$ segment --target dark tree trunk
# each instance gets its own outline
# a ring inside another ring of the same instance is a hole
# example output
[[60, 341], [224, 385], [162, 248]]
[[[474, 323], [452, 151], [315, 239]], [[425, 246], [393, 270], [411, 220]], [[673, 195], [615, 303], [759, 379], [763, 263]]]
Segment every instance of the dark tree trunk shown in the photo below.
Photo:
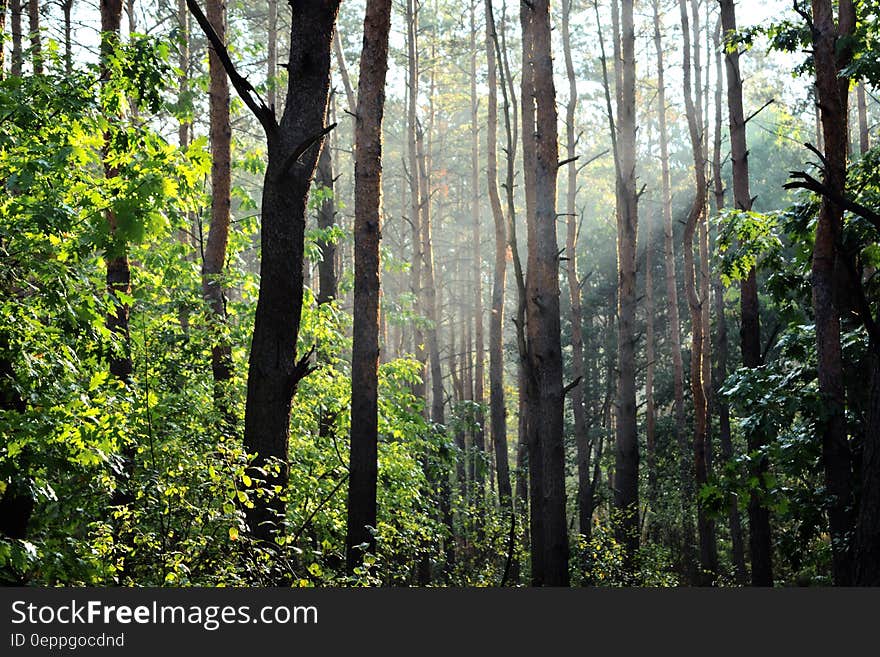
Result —
[[391, 9], [391, 0], [368, 0], [364, 23], [364, 37], [358, 86], [358, 103], [355, 137], [355, 280], [354, 329], [352, 359], [352, 393], [351, 442], [347, 533], [346, 544], [347, 568], [350, 574], [362, 561], [363, 551], [358, 545], [367, 544], [366, 552], [374, 552], [375, 538], [371, 529], [376, 527], [378, 399], [378, 361], [379, 355], [378, 328], [380, 273], [379, 247], [380, 237], [382, 150], [382, 133]]
[[33, 69], [34, 75], [43, 75], [42, 37], [40, 27], [40, 13], [39, 0], [28, 0], [29, 38], [30, 38]]
[[529, 415], [533, 433], [540, 427], [541, 437], [540, 464], [532, 463], [533, 470], [539, 467], [543, 470], [541, 488], [543, 523], [541, 539], [544, 545], [544, 586], [565, 586], [569, 584], [568, 562], [569, 554], [566, 514], [563, 420], [563, 394], [558, 270], [559, 266], [556, 230], [556, 188], [558, 161], [556, 95], [553, 77], [549, 4], [548, 0], [537, 0], [529, 10], [532, 14], [531, 23], [532, 59], [526, 62], [533, 70], [536, 133], [524, 135], [535, 141], [535, 216], [529, 218], [529, 258], [526, 299], [529, 373], [536, 395], [530, 398]]
[[10, 0], [10, 25], [12, 45], [11, 50], [11, 74], [14, 76], [21, 76], [22, 72], [23, 59], [22, 54], [22, 0]]
[[873, 345], [870, 361], [871, 377], [869, 402], [861, 465], [862, 474], [858, 516], [854, 538], [854, 575], [853, 584], [860, 586], [880, 586], [880, 357], [877, 345]]
[[[715, 194], [716, 211], [720, 212], [725, 207], [725, 192], [723, 184], [721, 167], [722, 129], [722, 52], [720, 32], [724, 21], [723, 16], [716, 25], [714, 40], [716, 71], [715, 110], [715, 124], [713, 150], [713, 174]], [[716, 340], [715, 344], [716, 368], [713, 373], [713, 390], [718, 391], [722, 387], [727, 377], [728, 341], [727, 321], [725, 315], [724, 287], [719, 274], [712, 277], [716, 314]], [[730, 495], [728, 501], [728, 518], [731, 537], [732, 557], [737, 583], [743, 585], [747, 582], [748, 574], [745, 563], [743, 535], [739, 511], [736, 496]], [[725, 398], [716, 392], [715, 406], [718, 416], [718, 431], [721, 455], [723, 463], [730, 463], [734, 456], [731, 433], [729, 406]], [[735, 83], [740, 85], [737, 61]], [[728, 81], [728, 95], [734, 82]]]
[[[852, 581], [852, 565], [849, 538], [853, 525], [851, 480], [852, 476], [851, 457], [847, 438], [839, 314], [834, 292], [836, 248], [842, 217], [842, 208], [823, 196], [818, 219], [812, 259], [812, 293], [817, 339], [819, 389], [824, 401], [823, 421], [821, 425], [822, 453], [832, 548], [832, 574], [835, 585], [849, 585]], [[846, 40], [855, 28], [855, 10], [852, 0], [842, 0], [839, 4], [838, 20], [836, 25], [832, 0], [812, 0], [812, 33], [817, 92], [821, 117], [826, 165], [823, 183], [833, 192], [842, 196], [845, 189], [847, 150], [847, 109], [849, 80], [840, 74], [851, 58], [851, 47]]]
[[[734, 205], [737, 210], [750, 211], [752, 203], [749, 181], [749, 168], [745, 118], [742, 95], [742, 80], [740, 72], [738, 49], [725, 49], [726, 56], [727, 92], [733, 178]], [[752, 571], [752, 585], [757, 586], [773, 586], [771, 536], [768, 510], [760, 501], [767, 494], [761, 490], [752, 490], [749, 500], [750, 549]], [[756, 269], [752, 268], [741, 284], [741, 327], [740, 332], [743, 366], [751, 368], [761, 366], [760, 324]], [[734, 0], [720, 0], [721, 20], [726, 42], [737, 30]], [[750, 463], [750, 477], [756, 477], [763, 487], [764, 478], [767, 468], [767, 459], [764, 455]], [[767, 443], [767, 437], [750, 431], [748, 438], [750, 452], [763, 451]]]
[[[255, 114], [266, 132], [268, 158], [262, 196], [260, 287], [249, 361], [244, 441], [245, 449], [257, 455], [254, 468], [265, 468], [270, 461], [277, 461], [277, 468], [266, 476], [268, 486], [287, 487], [290, 412], [293, 395], [299, 382], [309, 371], [308, 355], [298, 359], [296, 349], [302, 308], [303, 290], [304, 231], [308, 194], [323, 136], [328, 131], [324, 126], [329, 93], [330, 53], [339, 0], [302, 0], [296, 5], [291, 25], [287, 101], [281, 120], [277, 122], [273, 110], [254, 97], [249, 84], [235, 70], [224, 48], [224, 66], [243, 101]], [[270, 499], [256, 498], [254, 508], [246, 510], [250, 535], [269, 544], [280, 524], [284, 522], [285, 504], [279, 495]], [[218, 52], [222, 44], [194, 0], [186, 0], [190, 9]], [[255, 469], [253, 476], [262, 480], [265, 476]]]

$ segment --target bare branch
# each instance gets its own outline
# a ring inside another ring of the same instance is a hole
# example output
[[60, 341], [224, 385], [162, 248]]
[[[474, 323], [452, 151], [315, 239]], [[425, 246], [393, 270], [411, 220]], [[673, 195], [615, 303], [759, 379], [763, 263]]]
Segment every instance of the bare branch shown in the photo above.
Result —
[[188, 8], [196, 20], [210, 43], [237, 93], [248, 108], [252, 111], [267, 133], [275, 130], [278, 126], [273, 109], [269, 108], [253, 87], [250, 82], [240, 75], [232, 62], [226, 47], [195, 0], [186, 0]]

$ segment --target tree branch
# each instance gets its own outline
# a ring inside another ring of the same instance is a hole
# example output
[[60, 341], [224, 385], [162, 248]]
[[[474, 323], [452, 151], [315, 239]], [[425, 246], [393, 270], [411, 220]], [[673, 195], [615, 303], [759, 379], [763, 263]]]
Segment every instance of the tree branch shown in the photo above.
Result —
[[795, 179], [782, 186], [786, 189], [807, 189], [830, 200], [843, 209], [847, 210], [868, 221], [880, 232], [880, 214], [855, 201], [845, 197], [831, 189], [805, 172], [801, 171], [791, 171], [790, 176]]
[[267, 132], [274, 131], [278, 126], [273, 109], [269, 108], [250, 83], [239, 74], [229, 55], [227, 48], [195, 0], [186, 0], [188, 8], [196, 20], [210, 43], [228, 76], [234, 88], [245, 104], [253, 113]]
[[312, 146], [337, 126], [337, 123], [332, 123], [306, 139], [289, 155], [285, 161], [281, 171], [281, 177], [287, 176], [291, 168], [304, 153]]

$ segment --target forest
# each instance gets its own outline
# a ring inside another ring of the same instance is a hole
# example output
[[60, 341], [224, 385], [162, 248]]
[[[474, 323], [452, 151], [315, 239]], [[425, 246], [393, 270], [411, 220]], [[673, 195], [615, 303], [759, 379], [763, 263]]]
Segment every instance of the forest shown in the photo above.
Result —
[[880, 586], [880, 144], [880, 2], [869, 0], [352, 0], [0, 0], [0, 583], [21, 586], [552, 587]]

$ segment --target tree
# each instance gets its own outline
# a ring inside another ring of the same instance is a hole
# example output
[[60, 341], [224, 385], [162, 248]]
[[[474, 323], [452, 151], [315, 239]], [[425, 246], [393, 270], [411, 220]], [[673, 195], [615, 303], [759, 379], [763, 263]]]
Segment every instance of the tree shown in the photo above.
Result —
[[[245, 448], [256, 455], [254, 475], [284, 490], [288, 482], [288, 452], [291, 401], [299, 383], [309, 373], [309, 354], [297, 358], [297, 344], [302, 308], [302, 273], [306, 204], [322, 139], [329, 130], [324, 124], [329, 93], [330, 51], [339, 0], [307, 0], [297, 5], [291, 25], [287, 101], [280, 120], [237, 71], [222, 41], [216, 34], [195, 0], [187, 0], [188, 6], [217, 53], [235, 89], [265, 130], [268, 156], [262, 195], [260, 286], [249, 360], [244, 439]], [[259, 500], [248, 512], [249, 531], [260, 541], [269, 541], [284, 520], [285, 506], [282, 496]], [[265, 476], [257, 470], [269, 467]]]
[[[761, 500], [766, 498], [766, 486], [763, 482], [767, 471], [766, 437], [750, 432], [748, 449], [752, 453], [757, 454], [749, 474], [760, 482], [760, 487], [752, 490], [749, 500], [750, 553], [752, 570], [752, 584], [756, 586], [773, 586], [772, 555], [769, 512]], [[743, 108], [742, 85], [739, 62], [739, 51], [732, 42], [725, 47], [729, 125], [733, 174], [733, 192], [735, 209], [744, 212], [751, 211], [752, 200], [749, 182], [748, 148], [746, 141], [746, 121]], [[741, 341], [743, 366], [754, 368], [761, 366], [760, 319], [756, 268], [752, 267], [741, 283]], [[726, 43], [737, 34], [735, 6], [733, 0], [720, 0], [721, 21]]]
[[[226, 322], [226, 304], [222, 278], [225, 266], [230, 223], [231, 153], [230, 96], [226, 72], [215, 49], [211, 48], [209, 52], [209, 94], [210, 138], [212, 158], [211, 177], [211, 218], [207, 241], [204, 250], [202, 273], [202, 285], [204, 300], [210, 311], [209, 315], [215, 342], [211, 349], [211, 364], [215, 387], [214, 394], [216, 407], [230, 431], [234, 424], [227, 394], [224, 387], [232, 376], [232, 359], [231, 346], [223, 336], [224, 326]], [[226, 8], [224, 0], [207, 0], [207, 17], [219, 40], [225, 43], [226, 35]]]
[[[698, 487], [708, 483], [707, 449], [708, 437], [708, 411], [705, 385], [703, 380], [705, 349], [708, 336], [701, 304], [710, 302], [708, 298], [701, 298], [697, 290], [693, 243], [701, 224], [706, 221], [707, 185], [704, 146], [702, 111], [698, 93], [702, 88], [699, 60], [699, 46], [698, 11], [695, 3], [691, 2], [694, 18], [694, 62], [692, 71], [690, 24], [686, 0], [679, 0], [683, 41], [684, 96], [692, 150], [695, 182], [694, 197], [684, 229], [684, 274], [691, 319], [691, 387], [695, 412], [693, 439], [694, 463], [694, 478]], [[704, 585], [711, 583], [717, 571], [717, 556], [715, 552], [714, 524], [704, 503], [698, 498], [697, 507], [700, 550], [700, 567], [699, 582]]]
[[[848, 537], [852, 527], [851, 455], [847, 439], [840, 333], [839, 311], [835, 299], [835, 280], [836, 244], [840, 230], [842, 208], [825, 197], [820, 207], [812, 258], [812, 295], [816, 326], [819, 386], [825, 405], [826, 414], [821, 429], [822, 451], [832, 545], [833, 576], [835, 585], [851, 584], [852, 571]], [[845, 189], [847, 152], [847, 110], [849, 79], [841, 73], [853, 54], [847, 40], [856, 25], [856, 11], [853, 1], [845, 0], [839, 3], [836, 23], [831, 0], [812, 0], [812, 30], [813, 56], [824, 146], [823, 183], [834, 193], [842, 195]]]
[[381, 214], [382, 130], [391, 10], [391, 0], [368, 0], [364, 23], [364, 36], [360, 67], [355, 139], [355, 316], [352, 358], [352, 421], [349, 478], [348, 526], [346, 544], [346, 566], [351, 574], [362, 561], [361, 545], [366, 544], [366, 552], [372, 552], [375, 541], [371, 531], [376, 527], [376, 510], [378, 415], [378, 360], [379, 354], [378, 327], [380, 272], [379, 247]]
[[614, 506], [620, 514], [618, 539], [625, 547], [630, 570], [639, 544], [639, 501], [638, 486], [639, 452], [636, 407], [635, 359], [636, 335], [635, 329], [637, 264], [636, 255], [638, 216], [638, 194], [636, 189], [635, 36], [632, 0], [623, 0], [621, 7], [620, 34], [615, 34], [615, 40], [620, 43], [621, 58], [620, 85], [617, 95], [617, 238], [618, 260], [618, 374]]
[[[533, 378], [535, 397], [530, 399], [530, 423], [534, 431], [541, 430], [541, 455], [543, 514], [541, 539], [544, 545], [544, 586], [567, 586], [569, 582], [565, 482], [563, 424], [563, 395], [558, 272], [559, 266], [556, 232], [556, 187], [558, 163], [556, 94], [553, 78], [549, 1], [540, 0], [527, 10], [531, 13], [532, 60], [523, 64], [533, 69], [535, 116], [535, 132], [530, 135], [535, 144], [535, 215], [529, 218], [529, 251], [527, 286], [527, 326], [529, 361], [529, 376]], [[533, 471], [539, 465], [531, 463]]]
[[497, 37], [493, 8], [491, 0], [485, 1], [486, 28], [486, 47], [488, 98], [487, 103], [487, 187], [493, 219], [495, 240], [492, 297], [489, 327], [490, 431], [494, 447], [498, 484], [498, 496], [502, 507], [512, 512], [513, 507], [512, 490], [509, 470], [504, 383], [504, 354], [503, 347], [504, 303], [508, 249], [505, 219], [498, 188], [497, 139], [498, 115], [498, 85], [496, 45]]
[[[721, 30], [723, 23], [723, 17], [719, 17], [713, 36], [713, 45], [715, 52], [715, 74], [716, 83], [714, 99], [715, 109], [715, 125], [712, 158], [713, 179], [716, 213], [720, 213], [725, 206], [725, 193], [722, 171], [721, 153], [722, 145], [722, 65]], [[716, 366], [712, 373], [713, 391], [718, 391], [727, 378], [728, 344], [728, 333], [724, 295], [724, 288], [720, 274], [717, 270], [712, 278], [716, 315], [715, 352]], [[745, 563], [742, 528], [736, 496], [730, 495], [728, 499], [728, 517], [732, 548], [732, 557], [737, 582], [744, 585], [749, 578]], [[730, 420], [730, 408], [727, 399], [722, 395], [716, 393], [715, 402], [718, 418], [718, 432], [721, 455], [724, 462], [729, 464], [734, 457]], [[737, 71], [737, 83], [741, 85]]]

